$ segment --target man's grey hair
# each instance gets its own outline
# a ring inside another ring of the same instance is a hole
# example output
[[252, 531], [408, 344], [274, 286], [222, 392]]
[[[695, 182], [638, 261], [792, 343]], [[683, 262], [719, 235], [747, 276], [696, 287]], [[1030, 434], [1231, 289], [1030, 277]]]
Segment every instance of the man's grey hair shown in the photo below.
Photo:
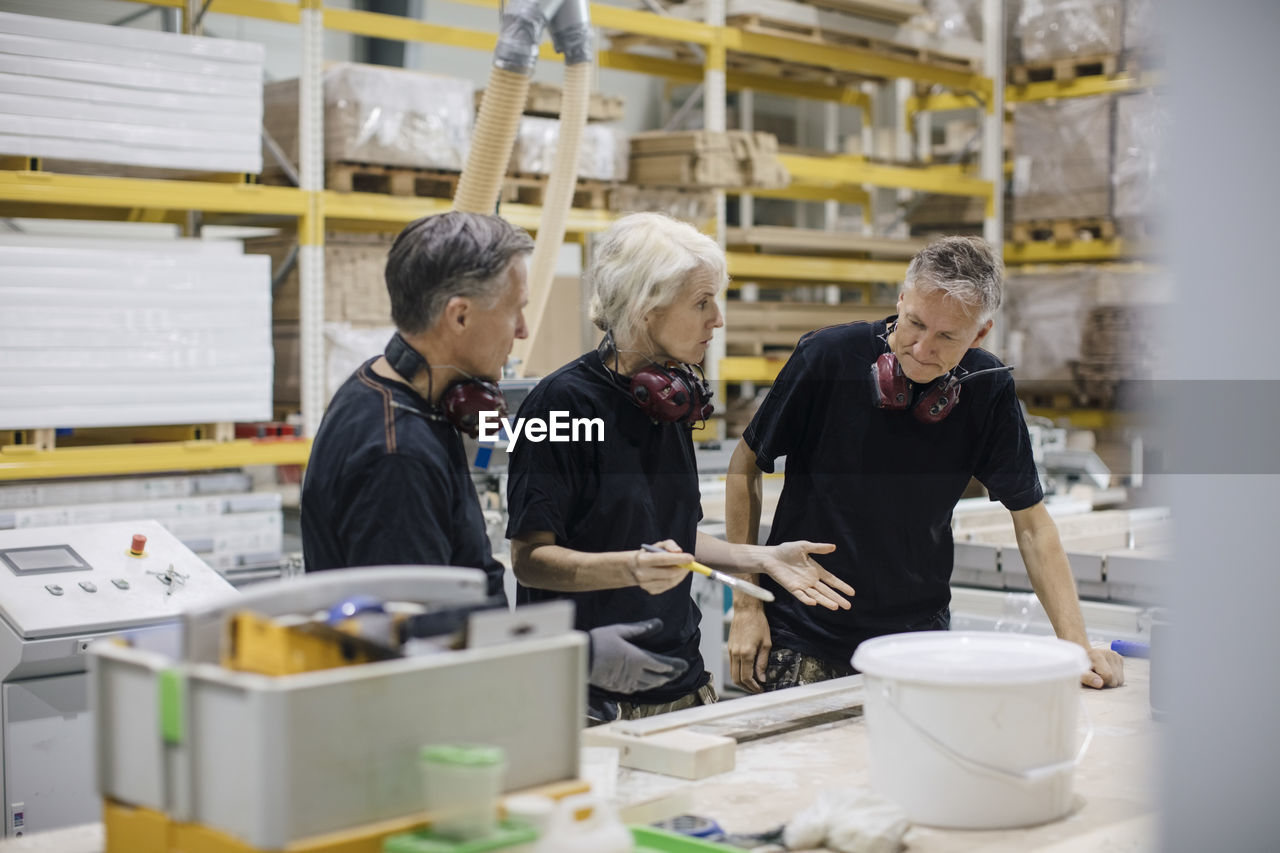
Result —
[[1003, 263], [986, 241], [976, 237], [948, 236], [933, 241], [912, 259], [902, 285], [901, 292], [916, 289], [923, 293], [941, 291], [976, 312], [980, 324], [992, 318], [1001, 305], [1003, 286]]
[[391, 318], [400, 332], [417, 335], [430, 328], [442, 314], [450, 299], [456, 296], [476, 299], [491, 306], [499, 299], [508, 282], [502, 274], [516, 256], [532, 252], [535, 243], [527, 232], [494, 215], [452, 211], [418, 219], [407, 226], [397, 237], [388, 255], [385, 278], [391, 304]]
[[671, 304], [692, 273], [704, 269], [719, 289], [728, 281], [725, 254], [716, 241], [687, 223], [659, 213], [643, 212], [621, 217], [597, 238], [588, 276], [591, 290], [590, 318], [599, 329], [613, 332], [617, 340], [633, 341], [637, 340], [645, 316], [649, 311]]

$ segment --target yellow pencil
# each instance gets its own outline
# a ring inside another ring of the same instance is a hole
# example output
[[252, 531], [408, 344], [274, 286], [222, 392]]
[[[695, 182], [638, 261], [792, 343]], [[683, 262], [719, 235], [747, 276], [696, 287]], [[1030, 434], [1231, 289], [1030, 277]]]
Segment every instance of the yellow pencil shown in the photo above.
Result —
[[[691, 561], [677, 567], [701, 574], [751, 596], [770, 603], [776, 599], [773, 593], [755, 584], [714, 569], [696, 561]], [[642, 545], [643, 549], [649, 552], [663, 553], [667, 550], [648, 543]]]

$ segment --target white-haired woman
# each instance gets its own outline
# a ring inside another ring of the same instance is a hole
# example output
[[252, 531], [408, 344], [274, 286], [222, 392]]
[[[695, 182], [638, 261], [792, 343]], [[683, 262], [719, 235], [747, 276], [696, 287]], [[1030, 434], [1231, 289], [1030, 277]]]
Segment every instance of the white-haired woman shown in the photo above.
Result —
[[[630, 638], [669, 665], [661, 677], [628, 694], [592, 688], [590, 702], [594, 718], [635, 718], [716, 701], [699, 653], [699, 612], [690, 595], [690, 573], [679, 566], [695, 560], [732, 573], [766, 573], [805, 604], [847, 609], [853, 589], [826, 571], [808, 555], [832, 551], [832, 546], [796, 541], [773, 547], [732, 545], [696, 531], [702, 512], [690, 429], [709, 412], [709, 393], [690, 367], [703, 360], [715, 329], [724, 325], [716, 297], [728, 281], [724, 255], [716, 243], [689, 225], [658, 214], [640, 213], [621, 218], [599, 238], [589, 271], [592, 321], [606, 333], [601, 345], [540, 381], [520, 409], [521, 417], [550, 419], [552, 411], [603, 422], [600, 441], [519, 442], [510, 459], [508, 530], [521, 603], [566, 597], [575, 601], [579, 630], [613, 623], [660, 619], [649, 635]], [[659, 544], [659, 552], [643, 550], [645, 544]]]

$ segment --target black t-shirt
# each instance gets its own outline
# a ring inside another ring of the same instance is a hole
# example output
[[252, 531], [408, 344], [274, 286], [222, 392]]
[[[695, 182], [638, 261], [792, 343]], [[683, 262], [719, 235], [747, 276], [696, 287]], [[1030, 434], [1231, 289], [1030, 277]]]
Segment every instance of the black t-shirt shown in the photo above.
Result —
[[501, 595], [503, 567], [493, 559], [482, 512], [457, 429], [441, 419], [424, 416], [433, 411], [429, 403], [407, 385], [374, 374], [371, 360], [357, 369], [333, 396], [314, 441], [301, 496], [301, 526], [306, 571], [375, 565], [437, 565], [483, 569], [488, 576], [488, 595]]
[[[696, 465], [690, 431], [681, 424], [655, 424], [625, 397], [627, 382], [606, 369], [598, 353], [592, 351], [538, 382], [519, 410], [519, 417], [548, 419], [552, 411], [567, 412], [569, 418], [599, 418], [603, 423], [603, 441], [532, 442], [522, 435], [510, 457], [508, 490], [509, 538], [539, 531], [553, 532], [557, 545], [584, 552], [628, 550], [669, 538], [693, 554], [701, 511]], [[646, 649], [687, 660], [691, 666], [681, 678], [654, 690], [625, 696], [591, 688], [593, 697], [641, 703], [665, 703], [698, 689], [708, 680], [699, 651], [699, 611], [690, 594], [690, 578], [656, 596], [636, 587], [569, 593], [518, 587], [517, 600], [521, 603], [560, 599], [575, 601], [577, 629], [586, 630], [604, 625], [662, 617], [665, 626], [658, 635], [637, 642]]]
[[[774, 645], [846, 665], [859, 642], [872, 636], [934, 626], [950, 604], [950, 577], [953, 566], [952, 512], [972, 476], [984, 483], [993, 498], [1016, 512], [1043, 500], [1028, 434], [1009, 372], [990, 374], [962, 384], [959, 401], [946, 419], [934, 425], [917, 422], [910, 411], [881, 411], [873, 406], [870, 370], [877, 356], [887, 351], [886, 322], [854, 323], [819, 330], [801, 339], [743, 436], [763, 471], [772, 473], [775, 459], [786, 456], [785, 481], [769, 536], [769, 545], [799, 539], [836, 544], [836, 552], [816, 559], [856, 589], [849, 611], [834, 611], [802, 605], [766, 577], [761, 582], [779, 597], [765, 607]], [[998, 359], [982, 349], [969, 349], [959, 367], [970, 372], [1001, 365]]]

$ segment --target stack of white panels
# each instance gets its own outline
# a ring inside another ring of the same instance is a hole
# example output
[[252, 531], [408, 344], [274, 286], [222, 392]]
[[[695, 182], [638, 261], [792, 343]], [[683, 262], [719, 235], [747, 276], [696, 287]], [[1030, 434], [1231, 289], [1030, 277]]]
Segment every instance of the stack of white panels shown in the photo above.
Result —
[[241, 243], [192, 240], [103, 240], [6, 234], [0, 242], [0, 429], [23, 429], [195, 423], [268, 420], [271, 416], [272, 366], [270, 257], [243, 254]]
[[89, 161], [161, 168], [260, 173], [264, 48], [257, 44], [13, 14], [0, 12], [0, 154]]

